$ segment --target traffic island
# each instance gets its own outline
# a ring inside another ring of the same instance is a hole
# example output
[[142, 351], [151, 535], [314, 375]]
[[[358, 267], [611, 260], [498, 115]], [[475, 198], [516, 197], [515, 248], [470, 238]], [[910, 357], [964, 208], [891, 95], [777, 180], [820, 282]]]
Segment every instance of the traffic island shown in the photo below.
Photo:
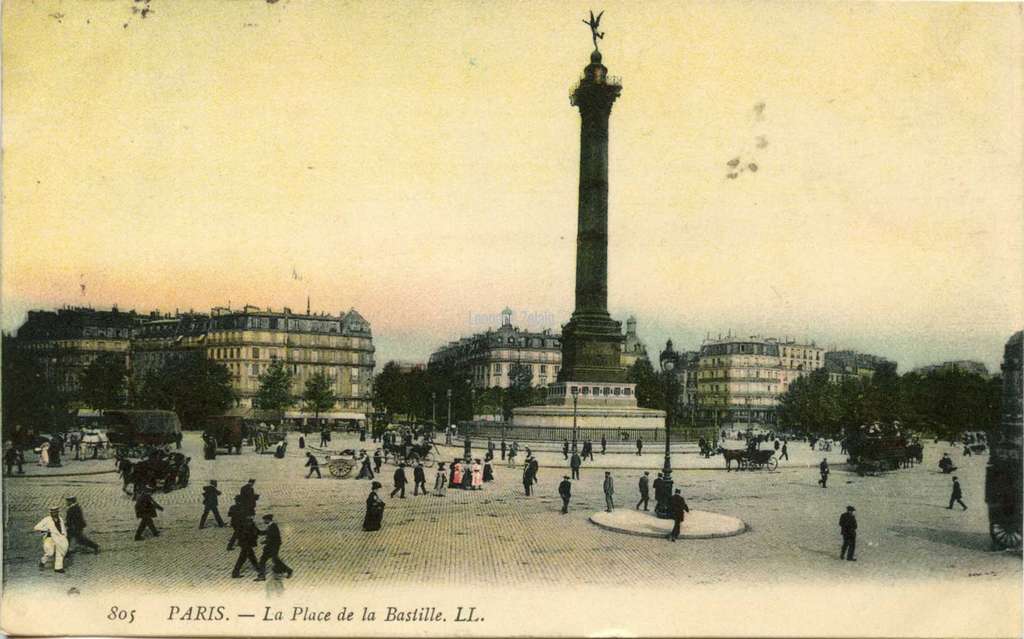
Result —
[[[660, 519], [650, 512], [627, 509], [618, 509], [611, 512], [599, 511], [590, 516], [590, 521], [601, 528], [621, 533], [640, 536], [665, 538], [673, 529], [673, 521], [669, 519]], [[738, 535], [746, 531], [747, 525], [739, 518], [712, 512], [693, 510], [686, 514], [678, 536], [682, 539], [704, 539], [726, 537]]]

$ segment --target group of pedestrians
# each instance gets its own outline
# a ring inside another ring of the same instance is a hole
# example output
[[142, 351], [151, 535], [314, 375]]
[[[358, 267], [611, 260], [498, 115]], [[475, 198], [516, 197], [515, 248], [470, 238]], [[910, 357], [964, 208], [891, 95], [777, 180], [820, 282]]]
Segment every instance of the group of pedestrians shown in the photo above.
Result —
[[48, 515], [35, 525], [34, 531], [43, 534], [43, 554], [39, 563], [40, 570], [45, 570], [47, 563], [52, 561], [54, 572], [65, 573], [65, 557], [72, 552], [71, 543], [89, 548], [97, 555], [100, 551], [99, 546], [85, 535], [86, 522], [83, 511], [75, 496], [67, 496], [65, 515], [61, 515], [59, 507], [50, 507]]

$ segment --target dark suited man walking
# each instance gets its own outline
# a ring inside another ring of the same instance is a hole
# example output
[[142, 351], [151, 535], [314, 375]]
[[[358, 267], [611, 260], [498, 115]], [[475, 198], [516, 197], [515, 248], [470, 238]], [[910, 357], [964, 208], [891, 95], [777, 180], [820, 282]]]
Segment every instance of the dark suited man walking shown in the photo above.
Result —
[[579, 454], [575, 452], [573, 452], [570, 460], [570, 464], [572, 479], [580, 479], [581, 458]]
[[199, 524], [199, 530], [204, 528], [209, 515], [213, 514], [214, 518], [217, 523], [218, 527], [225, 527], [224, 523], [218, 509], [218, 498], [221, 493], [218, 489], [216, 480], [211, 480], [208, 486], [203, 487], [203, 499], [204, 509]]
[[612, 512], [614, 505], [613, 499], [614, 491], [614, 483], [610, 472], [606, 471], [603, 486], [603, 490], [606, 503], [606, 512]]
[[422, 494], [426, 495], [427, 493], [425, 473], [421, 463], [417, 462], [413, 472], [414, 476], [414, 496], [419, 494], [418, 490], [422, 489]]
[[232, 572], [232, 578], [241, 578], [240, 570], [246, 560], [248, 560], [255, 570], [260, 571], [260, 567], [255, 556], [254, 549], [258, 543], [258, 539], [259, 531], [252, 519], [251, 515], [246, 514], [242, 517], [237, 534], [237, 540], [240, 551]]
[[65, 517], [67, 524], [67, 531], [69, 542], [74, 540], [77, 544], [89, 547], [95, 554], [100, 552], [99, 546], [85, 535], [84, 530], [87, 526], [81, 506], [77, 503], [77, 499], [73, 496], [66, 497], [67, 507]]
[[160, 505], [153, 500], [148, 488], [143, 488], [141, 493], [136, 501], [135, 508], [136, 516], [140, 521], [134, 539], [139, 542], [143, 539], [142, 534], [147, 527], [151, 531], [154, 537], [159, 536], [159, 532], [155, 526], [153, 519], [157, 516], [157, 510], [162, 511], [163, 509]]
[[952, 479], [952, 490], [949, 502], [948, 509], [952, 509], [954, 503], [959, 503], [964, 511], [967, 511], [967, 506], [962, 500], [962, 489], [957, 477], [955, 475]]
[[562, 500], [562, 507], [561, 514], [567, 514], [569, 504], [571, 497], [571, 484], [569, 476], [563, 476], [563, 479], [560, 483], [558, 488], [559, 494]]
[[640, 498], [636, 505], [636, 509], [639, 509], [642, 503], [645, 511], [649, 510], [649, 472], [645, 471], [639, 482], [639, 486]]
[[685, 515], [689, 510], [687, 503], [681, 494], [681, 489], [676, 488], [674, 494], [670, 499], [670, 511], [673, 517], [674, 525], [672, 530], [669, 535], [670, 541], [675, 542], [679, 537], [681, 525], [684, 519]]
[[393, 498], [397, 493], [401, 493], [399, 497], [405, 499], [405, 487], [407, 483], [407, 478], [405, 474], [405, 465], [404, 462], [399, 464], [394, 473], [393, 479], [394, 483], [394, 488], [390, 495]]
[[289, 578], [293, 575], [293, 570], [280, 559], [279, 553], [282, 542], [280, 531], [271, 514], [265, 514], [262, 519], [267, 527], [257, 534], [265, 536], [263, 550], [258, 563], [258, 575], [255, 581], [264, 581], [266, 577], [266, 565], [268, 560], [272, 560], [274, 573], [278, 574], [283, 573]]
[[840, 559], [846, 559], [850, 561], [857, 561], [854, 557], [856, 541], [857, 522], [854, 513], [856, 509], [852, 506], [847, 506], [846, 512], [842, 514], [839, 520], [839, 524], [843, 541], [840, 554]]

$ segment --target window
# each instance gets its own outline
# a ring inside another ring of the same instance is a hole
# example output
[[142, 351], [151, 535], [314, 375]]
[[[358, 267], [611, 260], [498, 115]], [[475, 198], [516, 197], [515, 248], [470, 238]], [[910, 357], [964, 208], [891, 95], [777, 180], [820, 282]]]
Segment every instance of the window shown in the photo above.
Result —
[[260, 359], [260, 352], [259, 348], [253, 346], [252, 351], [252, 355], [253, 359]]
[[255, 363], [254, 362], [251, 366], [251, 372], [252, 376], [258, 376], [259, 374], [259, 365]]

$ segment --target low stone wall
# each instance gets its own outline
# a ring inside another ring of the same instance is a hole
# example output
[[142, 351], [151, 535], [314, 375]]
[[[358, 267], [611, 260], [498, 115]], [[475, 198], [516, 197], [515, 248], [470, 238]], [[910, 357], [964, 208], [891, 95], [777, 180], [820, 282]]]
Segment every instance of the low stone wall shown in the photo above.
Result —
[[[490, 438], [496, 441], [504, 438], [508, 442], [514, 441], [527, 442], [535, 441], [539, 442], [572, 440], [573, 431], [572, 427], [516, 426], [507, 422], [482, 421], [458, 422], [459, 440], [468, 434], [471, 439]], [[642, 438], [645, 444], [664, 442], [665, 433], [664, 429], [607, 428], [597, 428], [577, 427], [577, 441], [590, 439], [597, 448], [603, 434], [610, 444], [626, 442], [634, 443], [638, 437]], [[714, 437], [715, 428], [685, 428], [672, 429], [671, 442], [695, 442], [702, 436], [710, 442]]]

